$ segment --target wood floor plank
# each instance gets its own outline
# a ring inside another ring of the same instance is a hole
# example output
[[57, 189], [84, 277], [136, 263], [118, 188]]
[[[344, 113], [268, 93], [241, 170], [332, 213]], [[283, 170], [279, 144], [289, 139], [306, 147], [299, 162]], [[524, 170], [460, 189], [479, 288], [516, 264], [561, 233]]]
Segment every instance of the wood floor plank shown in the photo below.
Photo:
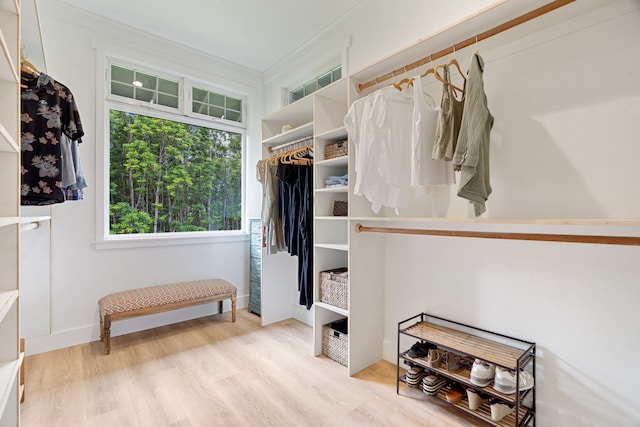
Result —
[[325, 357], [312, 357], [312, 328], [294, 320], [289, 320], [265, 327], [261, 327], [259, 317], [239, 309], [236, 323], [230, 322], [230, 313], [225, 313], [112, 338], [112, 354], [104, 356], [102, 343], [96, 342], [26, 357], [26, 399], [21, 408], [21, 427], [93, 427], [112, 426], [125, 427], [292, 426], [399, 426], [459, 427], [485, 424], [452, 408], [449, 404], [430, 398], [418, 390], [406, 390], [396, 396], [395, 365], [382, 360], [352, 377], [347, 376], [346, 368]]

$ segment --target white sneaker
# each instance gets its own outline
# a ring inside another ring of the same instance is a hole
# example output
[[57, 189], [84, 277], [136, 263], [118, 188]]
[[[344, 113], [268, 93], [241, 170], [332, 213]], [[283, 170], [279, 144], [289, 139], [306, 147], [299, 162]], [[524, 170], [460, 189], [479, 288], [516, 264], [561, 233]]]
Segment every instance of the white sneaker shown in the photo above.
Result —
[[484, 387], [489, 385], [494, 379], [495, 373], [495, 365], [484, 361], [480, 359], [475, 359], [471, 369], [470, 378], [472, 384]]
[[[515, 372], [510, 371], [500, 367], [497, 367], [495, 371], [495, 375], [493, 388], [497, 391], [506, 394], [512, 394], [516, 392], [516, 377]], [[519, 380], [519, 391], [522, 391], [530, 389], [534, 386], [534, 377], [528, 372], [524, 371], [520, 371]]]

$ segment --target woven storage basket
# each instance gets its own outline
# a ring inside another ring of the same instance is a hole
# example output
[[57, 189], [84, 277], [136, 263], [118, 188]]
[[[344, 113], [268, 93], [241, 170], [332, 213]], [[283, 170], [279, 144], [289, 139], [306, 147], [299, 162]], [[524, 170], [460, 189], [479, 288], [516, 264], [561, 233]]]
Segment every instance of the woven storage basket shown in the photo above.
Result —
[[320, 282], [319, 293], [320, 301], [343, 309], [348, 310], [349, 285], [348, 278], [339, 276], [337, 275], [347, 271], [347, 268], [339, 268], [320, 272]]
[[348, 154], [348, 141], [342, 141], [326, 145], [324, 149], [325, 159], [330, 159], [345, 156]]
[[348, 334], [336, 330], [331, 327], [331, 324], [322, 326], [322, 354], [328, 357], [344, 366], [348, 366]]

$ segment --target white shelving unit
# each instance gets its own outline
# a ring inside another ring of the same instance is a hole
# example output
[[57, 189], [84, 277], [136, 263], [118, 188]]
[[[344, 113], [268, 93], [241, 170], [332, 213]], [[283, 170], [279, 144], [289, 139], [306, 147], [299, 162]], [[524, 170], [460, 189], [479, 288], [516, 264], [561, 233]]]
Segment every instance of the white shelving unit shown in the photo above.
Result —
[[[344, 267], [350, 268], [349, 238], [351, 222], [348, 216], [333, 216], [333, 205], [335, 201], [349, 202], [350, 196], [349, 186], [325, 188], [325, 181], [328, 176], [347, 174], [351, 168], [349, 155], [328, 159], [324, 158], [325, 145], [346, 140], [348, 136], [343, 122], [349, 106], [347, 79], [342, 79], [262, 119], [263, 157], [271, 155], [268, 148], [313, 135], [314, 148], [314, 303], [311, 322], [314, 328], [314, 355], [322, 355], [322, 326], [343, 318], [349, 318], [349, 346], [348, 371], [350, 375], [355, 373], [381, 358], [382, 328], [375, 332], [374, 352], [370, 340], [369, 325], [378, 323], [379, 314], [376, 310], [382, 303], [382, 292], [370, 292], [365, 289], [350, 291], [350, 306], [358, 307], [357, 316], [352, 315], [353, 311], [321, 302], [319, 296], [319, 276], [321, 271]], [[291, 317], [296, 317], [289, 306], [297, 297], [297, 265], [277, 255], [264, 255], [263, 260], [262, 292], [263, 302], [263, 323], [269, 323]], [[293, 128], [282, 133], [284, 125], [288, 125]], [[357, 295], [360, 301], [354, 301], [352, 295]]]
[[19, 85], [20, 7], [18, 2], [11, 0], [1, 0], [0, 5], [0, 61], [0, 95], [4, 101], [0, 113], [0, 179], [3, 185], [0, 195], [0, 426], [19, 426], [20, 383], [18, 373], [22, 363], [23, 355], [20, 350], [19, 333], [19, 237], [21, 221], [19, 217], [20, 152], [19, 145]]

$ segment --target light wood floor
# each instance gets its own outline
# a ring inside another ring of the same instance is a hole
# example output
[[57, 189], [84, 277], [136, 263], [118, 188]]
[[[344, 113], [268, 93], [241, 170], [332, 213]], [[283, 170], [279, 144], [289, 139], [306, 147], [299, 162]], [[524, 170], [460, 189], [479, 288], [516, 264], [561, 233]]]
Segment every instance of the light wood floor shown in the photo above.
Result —
[[344, 367], [325, 357], [312, 357], [312, 328], [293, 319], [262, 328], [259, 317], [239, 309], [237, 323], [230, 323], [230, 313], [212, 316], [113, 338], [111, 355], [105, 356], [100, 341], [26, 357], [26, 399], [21, 408], [21, 425], [25, 427], [176, 426], [441, 426], [454, 427], [479, 425], [477, 420], [464, 416], [445, 402], [437, 401], [416, 390], [401, 386], [401, 395], [396, 395], [395, 365], [382, 360], [351, 378]]

